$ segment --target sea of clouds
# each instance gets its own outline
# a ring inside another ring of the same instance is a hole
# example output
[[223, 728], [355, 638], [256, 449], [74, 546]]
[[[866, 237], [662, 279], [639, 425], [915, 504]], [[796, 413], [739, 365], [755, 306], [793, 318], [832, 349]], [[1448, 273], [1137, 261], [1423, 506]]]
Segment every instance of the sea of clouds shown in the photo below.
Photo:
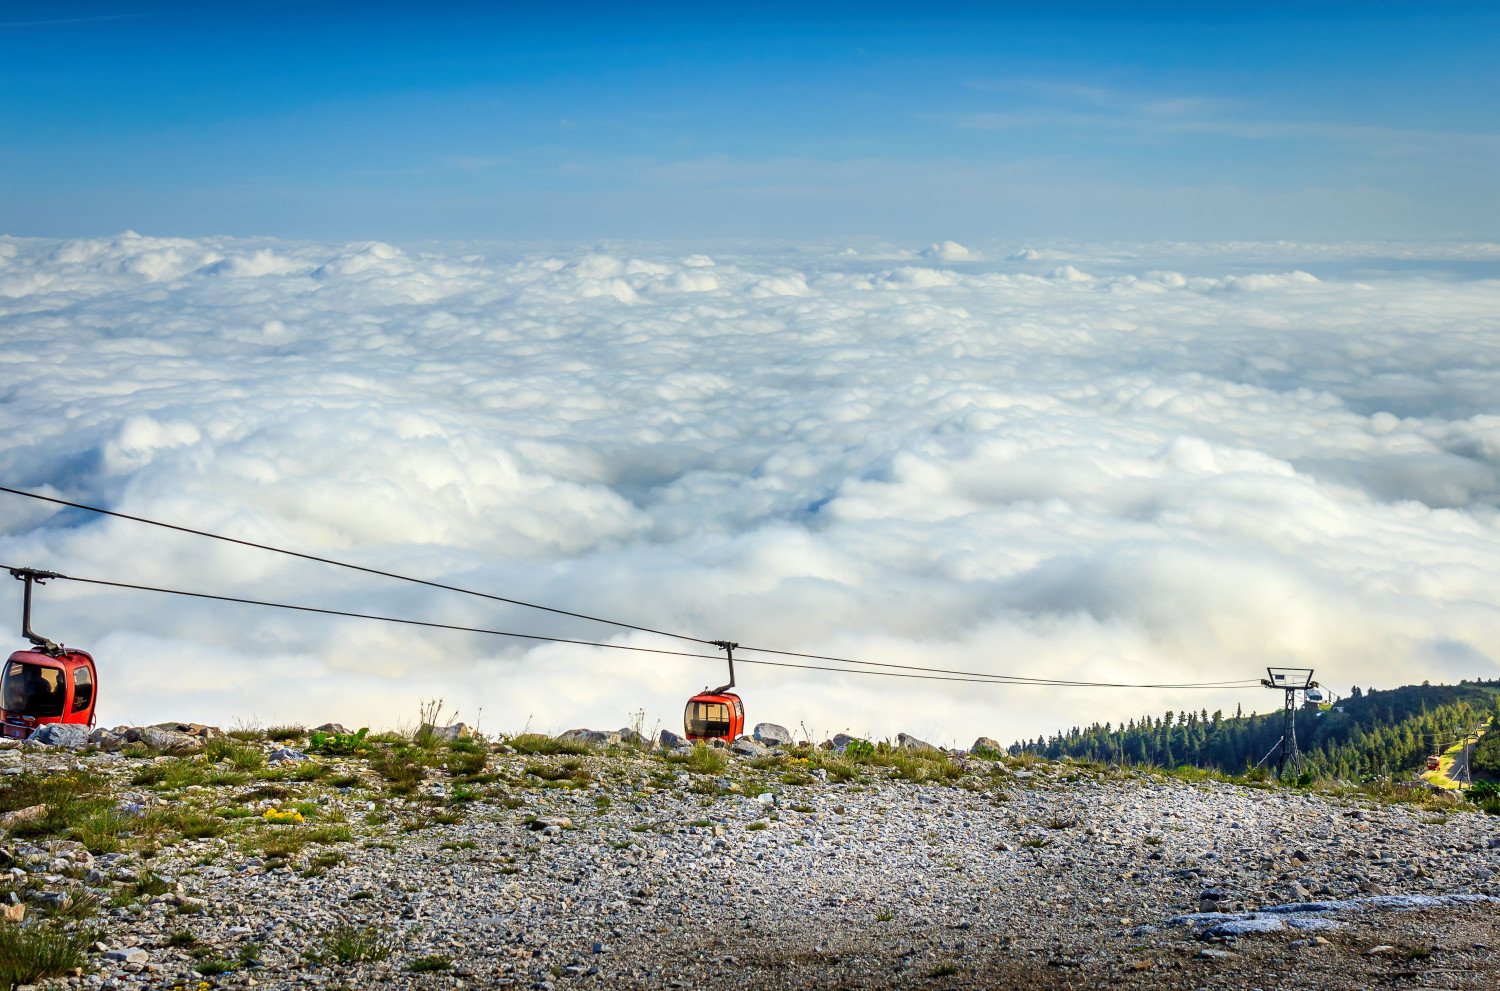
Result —
[[[261, 239], [168, 239], [127, 235], [75, 241], [0, 238], [0, 484], [652, 627], [814, 653], [1032, 676], [1152, 682], [1255, 678], [1267, 664], [1310, 666], [1335, 690], [1500, 674], [1500, 245], [822, 246], [608, 244], [601, 246], [314, 244]], [[180, 718], [215, 722], [401, 724], [432, 696], [488, 730], [618, 727], [644, 709], [646, 726], [676, 727], [687, 695], [723, 679], [717, 662], [423, 630], [57, 582], [40, 591], [34, 622], [42, 634], [94, 651], [101, 665], [103, 723]], [[681, 649], [672, 642], [0, 495], [0, 561], [84, 576], [533, 633]], [[1277, 706], [1267, 691], [1134, 691], [950, 684], [743, 666], [738, 674], [750, 721], [967, 743], [980, 732], [1007, 741], [1065, 726], [1174, 710]], [[20, 583], [13, 583], [0, 622], [19, 627]]]

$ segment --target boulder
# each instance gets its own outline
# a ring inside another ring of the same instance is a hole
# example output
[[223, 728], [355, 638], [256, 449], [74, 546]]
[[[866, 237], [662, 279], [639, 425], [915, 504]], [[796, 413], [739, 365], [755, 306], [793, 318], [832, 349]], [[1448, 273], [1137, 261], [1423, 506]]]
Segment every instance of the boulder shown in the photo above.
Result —
[[438, 726], [426, 723], [422, 724], [418, 732], [418, 737], [448, 742], [469, 738], [473, 735], [473, 730], [465, 723], [459, 722], [445, 726]]
[[168, 755], [179, 756], [195, 754], [202, 751], [204, 744], [204, 738], [155, 726], [129, 728], [123, 738], [128, 742], [138, 742], [152, 749]]
[[153, 724], [154, 728], [197, 737], [205, 740], [210, 738], [221, 737], [225, 735], [219, 728], [196, 723], [168, 722]]
[[765, 756], [770, 750], [749, 736], [741, 736], [734, 741], [730, 748], [731, 752], [737, 755], [749, 757], [758, 757]]
[[319, 732], [330, 735], [339, 734], [348, 734], [351, 732], [341, 724], [334, 722], [330, 722], [321, 725], [315, 728], [314, 732]]
[[85, 725], [63, 724], [48, 724], [37, 728], [27, 738], [29, 742], [46, 746], [57, 747], [72, 750], [79, 750], [89, 745], [90, 729]]
[[756, 725], [753, 730], [753, 739], [767, 746], [783, 746], [792, 744], [792, 737], [788, 730], [780, 725], [762, 722]]
[[899, 733], [897, 738], [898, 746], [905, 750], [913, 752], [934, 752], [940, 749], [931, 744], [905, 733]]
[[277, 748], [268, 755], [268, 764], [294, 763], [308, 760], [308, 754], [289, 748]]
[[616, 732], [622, 743], [632, 746], [643, 746], [647, 745], [647, 739], [631, 727], [625, 727]]
[[658, 736], [657, 743], [661, 748], [670, 750], [682, 745], [686, 742], [682, 737], [668, 730], [661, 730]]
[[847, 748], [849, 744], [856, 742], [869, 742], [856, 737], [843, 733], [838, 733], [831, 739], [831, 749], [835, 751], [842, 752]]
[[989, 737], [981, 736], [975, 740], [970, 749], [971, 755], [983, 757], [1000, 756], [1007, 753], [1006, 748], [997, 741]]
[[100, 727], [92, 731], [88, 737], [89, 744], [105, 752], [113, 752], [118, 750], [124, 741], [122, 734]]
[[26, 906], [24, 903], [18, 904], [7, 904], [0, 905], [0, 921], [19, 923], [24, 920], [26, 912]]
[[562, 741], [585, 743], [590, 746], [605, 746], [621, 742], [619, 732], [610, 732], [585, 729], [571, 729], [560, 734], [555, 738]]
[[0, 814], [0, 828], [8, 829], [18, 825], [38, 821], [45, 817], [49, 808], [43, 804], [39, 804]]

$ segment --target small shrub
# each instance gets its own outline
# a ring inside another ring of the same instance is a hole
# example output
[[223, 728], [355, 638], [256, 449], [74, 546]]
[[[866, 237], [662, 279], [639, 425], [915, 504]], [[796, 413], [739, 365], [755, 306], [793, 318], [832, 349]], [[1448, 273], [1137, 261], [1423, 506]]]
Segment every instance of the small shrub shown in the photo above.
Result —
[[148, 871], [141, 873], [133, 886], [134, 893], [140, 897], [156, 897], [167, 893], [172, 890], [172, 886], [165, 878], [153, 871]]
[[421, 973], [440, 972], [450, 970], [453, 964], [451, 958], [438, 955], [427, 955], [413, 959], [408, 965], [408, 970], [414, 973]]
[[420, 760], [416, 760], [410, 748], [396, 747], [376, 755], [370, 761], [370, 766], [387, 781], [391, 791], [397, 793], [410, 793], [425, 779], [425, 766]]
[[319, 941], [318, 947], [312, 954], [315, 961], [345, 964], [383, 960], [388, 958], [394, 950], [396, 941], [389, 930], [374, 925], [361, 927], [348, 924], [344, 924], [326, 932]]
[[318, 780], [329, 773], [329, 767], [317, 761], [310, 760], [297, 764], [291, 775], [292, 780], [300, 782], [310, 782]]
[[189, 931], [185, 929], [178, 929], [169, 933], [164, 942], [164, 946], [176, 948], [185, 948], [197, 945], [197, 938]]
[[362, 727], [354, 733], [329, 733], [314, 731], [311, 735], [307, 749], [308, 753], [321, 753], [336, 756], [352, 755], [369, 750], [371, 745], [367, 738], [369, 732], [368, 727]]
[[319, 826], [305, 831], [303, 835], [307, 842], [322, 844], [330, 844], [346, 842], [352, 842], [355, 836], [349, 826], [336, 824]]
[[45, 914], [50, 918], [76, 920], [90, 918], [98, 914], [104, 903], [100, 895], [84, 887], [76, 887], [65, 892], [66, 897], [61, 903], [45, 908]]
[[450, 751], [444, 762], [447, 772], [451, 776], [472, 776], [482, 773], [485, 769], [487, 761], [487, 754], [481, 749], [460, 748], [458, 744], [466, 741], [455, 741], [450, 747]]
[[306, 734], [306, 728], [298, 725], [285, 725], [268, 728], [265, 732], [265, 738], [273, 742], [284, 743], [301, 740]]

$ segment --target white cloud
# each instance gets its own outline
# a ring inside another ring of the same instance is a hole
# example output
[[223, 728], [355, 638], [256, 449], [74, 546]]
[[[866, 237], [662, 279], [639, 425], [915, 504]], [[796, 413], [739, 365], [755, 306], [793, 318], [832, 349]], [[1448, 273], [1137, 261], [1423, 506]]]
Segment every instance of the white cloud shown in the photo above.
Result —
[[977, 260], [978, 256], [968, 248], [963, 245], [951, 240], [946, 240], [939, 243], [934, 243], [922, 251], [922, 256], [934, 260], [945, 262], [956, 262]]
[[[82, 501], [655, 627], [816, 653], [1019, 674], [1136, 681], [1244, 678], [1268, 662], [1310, 664], [1334, 687], [1500, 674], [1500, 385], [1493, 327], [1500, 282], [1464, 276], [1500, 256], [1494, 245], [1001, 245], [926, 255], [928, 267], [900, 248], [674, 251], [627, 245], [536, 253], [125, 236], [67, 242], [0, 238], [0, 479]], [[105, 721], [170, 717], [391, 723], [414, 715], [417, 697], [441, 695], [494, 728], [620, 726], [634, 708], [673, 726], [687, 693], [719, 680], [717, 662], [532, 644], [56, 584], [42, 590], [35, 625], [101, 658]], [[643, 646], [660, 640], [68, 512], [1, 495], [0, 559], [83, 575]], [[961, 741], [983, 732], [1004, 739], [1152, 710], [1271, 705], [1256, 693], [1115, 692], [956, 685], [745, 667], [740, 672], [751, 720]]]

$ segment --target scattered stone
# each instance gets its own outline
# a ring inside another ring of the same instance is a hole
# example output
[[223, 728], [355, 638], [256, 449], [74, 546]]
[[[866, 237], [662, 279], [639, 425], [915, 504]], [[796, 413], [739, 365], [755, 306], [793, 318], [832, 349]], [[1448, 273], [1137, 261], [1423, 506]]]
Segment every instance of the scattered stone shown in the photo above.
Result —
[[680, 736], [672, 731], [663, 729], [659, 733], [657, 743], [663, 749], [673, 749], [683, 745], [686, 741]]
[[341, 724], [334, 722], [328, 722], [314, 728], [313, 731], [329, 735], [346, 735], [351, 734], [349, 730]]
[[137, 947], [127, 947], [108, 950], [104, 955], [106, 960], [131, 964], [146, 964], [151, 956], [147, 950]]
[[290, 748], [279, 747], [275, 749], [268, 755], [267, 762], [271, 764], [296, 763], [310, 759], [306, 753]]
[[545, 830], [549, 828], [562, 829], [571, 829], [573, 824], [570, 818], [559, 816], [553, 817], [538, 817], [529, 823], [529, 828], [535, 831]]
[[19, 923], [24, 920], [26, 913], [26, 905], [22, 903], [13, 904], [8, 903], [4, 904], [0, 904], [0, 921], [15, 923]]
[[869, 742], [857, 737], [842, 733], [834, 734], [834, 736], [830, 742], [830, 749], [839, 752], [844, 751], [849, 744], [856, 742]]

